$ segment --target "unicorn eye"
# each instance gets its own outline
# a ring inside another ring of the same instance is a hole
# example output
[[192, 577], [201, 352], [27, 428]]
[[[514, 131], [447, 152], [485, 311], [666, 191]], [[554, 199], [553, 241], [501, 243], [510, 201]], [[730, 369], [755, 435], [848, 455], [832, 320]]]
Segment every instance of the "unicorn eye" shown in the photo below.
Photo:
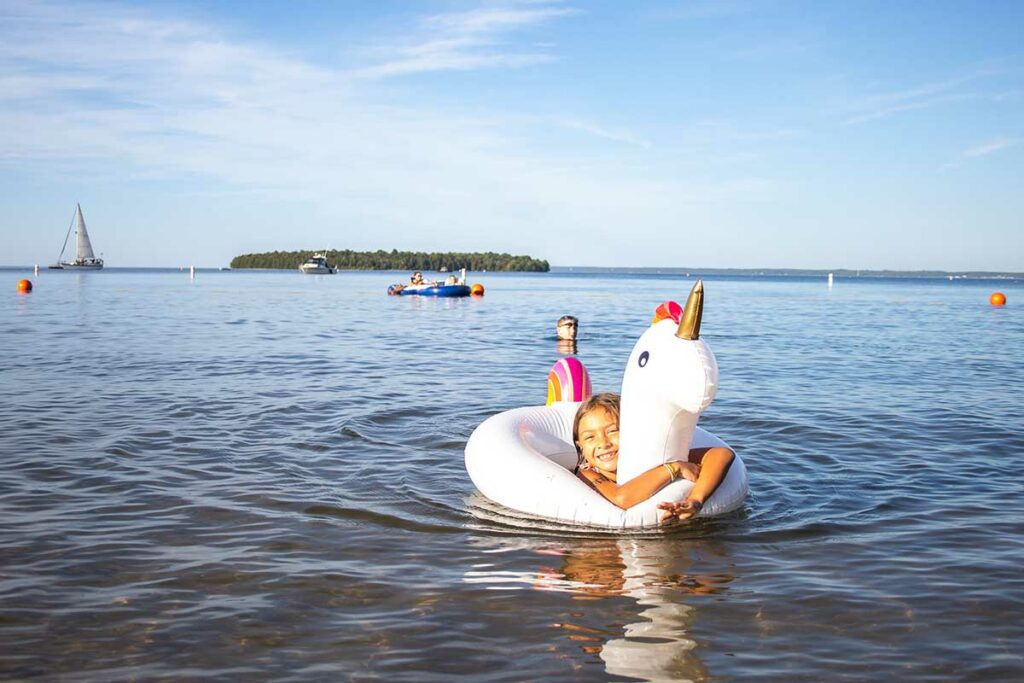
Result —
[[650, 356], [649, 352], [645, 351], [639, 356], [638, 363], [641, 368], [646, 366]]

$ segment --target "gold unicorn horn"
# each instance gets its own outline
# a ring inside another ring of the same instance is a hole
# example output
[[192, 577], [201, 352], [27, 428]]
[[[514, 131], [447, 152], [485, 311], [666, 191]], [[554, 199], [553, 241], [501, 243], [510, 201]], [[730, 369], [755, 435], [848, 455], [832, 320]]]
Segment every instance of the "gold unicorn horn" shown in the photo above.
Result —
[[686, 302], [676, 334], [677, 337], [686, 340], [695, 340], [699, 338], [704, 299], [702, 280], [698, 280], [693, 287]]

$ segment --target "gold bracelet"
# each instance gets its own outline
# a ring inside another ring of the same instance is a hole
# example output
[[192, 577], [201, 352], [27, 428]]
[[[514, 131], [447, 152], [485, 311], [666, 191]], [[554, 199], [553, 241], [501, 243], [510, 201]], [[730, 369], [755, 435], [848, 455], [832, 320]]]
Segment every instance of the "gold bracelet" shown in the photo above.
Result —
[[664, 467], [668, 469], [670, 476], [670, 483], [674, 482], [676, 480], [676, 476], [674, 471], [672, 467], [667, 463], [662, 463]]

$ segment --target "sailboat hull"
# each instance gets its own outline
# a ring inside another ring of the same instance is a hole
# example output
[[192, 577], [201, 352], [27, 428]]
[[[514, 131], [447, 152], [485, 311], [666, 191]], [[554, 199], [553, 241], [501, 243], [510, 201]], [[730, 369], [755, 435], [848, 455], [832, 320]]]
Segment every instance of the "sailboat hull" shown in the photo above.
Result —
[[57, 266], [50, 266], [50, 268], [56, 268], [72, 270], [100, 270], [104, 267], [102, 261], [92, 263], [63, 263]]

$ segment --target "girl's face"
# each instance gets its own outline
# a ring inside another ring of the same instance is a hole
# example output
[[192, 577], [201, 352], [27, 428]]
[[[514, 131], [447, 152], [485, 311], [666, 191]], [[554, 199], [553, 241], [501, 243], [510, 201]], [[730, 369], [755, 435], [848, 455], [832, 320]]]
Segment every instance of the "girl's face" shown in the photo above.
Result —
[[602, 407], [596, 407], [581, 418], [578, 425], [579, 445], [584, 459], [602, 474], [613, 480], [617, 467], [619, 444], [619, 427], [617, 419], [611, 412]]

